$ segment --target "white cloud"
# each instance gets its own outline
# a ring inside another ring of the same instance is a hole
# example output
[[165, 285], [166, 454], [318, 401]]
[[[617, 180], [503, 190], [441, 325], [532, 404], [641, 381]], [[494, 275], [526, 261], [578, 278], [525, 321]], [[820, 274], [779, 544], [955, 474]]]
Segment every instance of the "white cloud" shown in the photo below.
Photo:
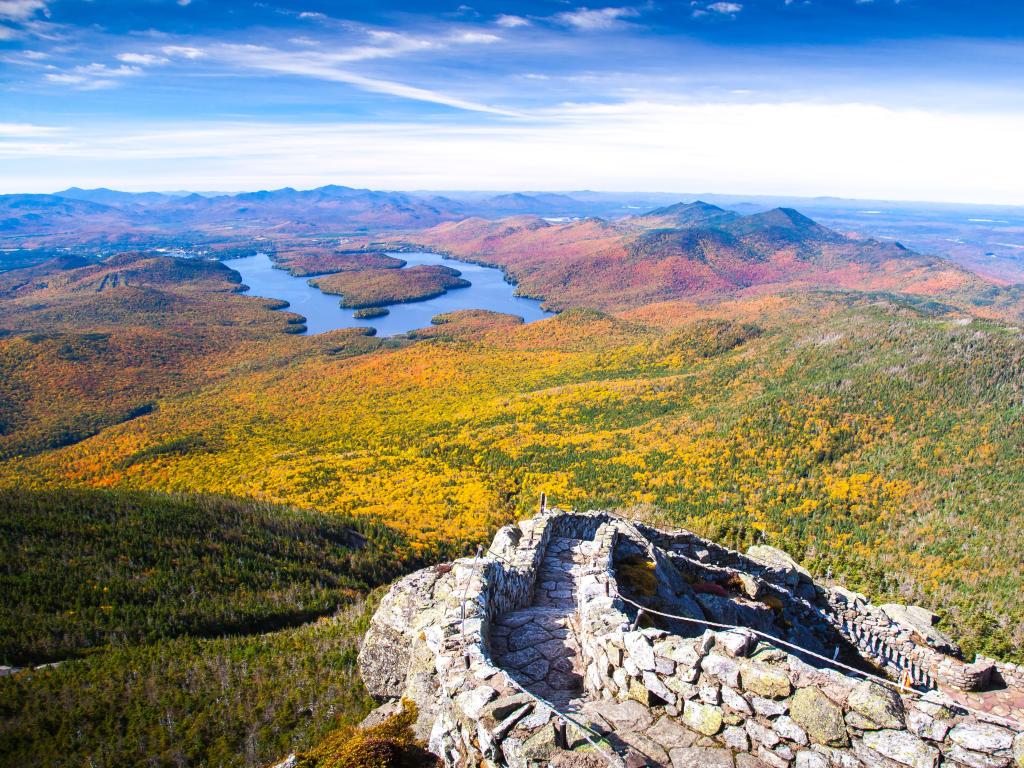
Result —
[[555, 18], [563, 23], [580, 29], [589, 31], [614, 29], [623, 26], [623, 19], [638, 16], [638, 10], [628, 7], [608, 7], [600, 9], [590, 9], [582, 6], [574, 11], [558, 14]]
[[112, 77], [128, 77], [142, 74], [143, 70], [136, 66], [131, 66], [124, 64], [117, 67], [110, 67], [104, 64], [98, 63], [92, 63], [87, 65], [76, 67], [74, 71], [77, 73], [89, 76]]
[[480, 32], [468, 31], [455, 35], [452, 39], [457, 42], [464, 43], [470, 43], [489, 44], [501, 41], [501, 37], [493, 34]]
[[56, 134], [62, 133], [65, 129], [53, 126], [41, 126], [33, 124], [23, 123], [0, 123], [0, 138], [4, 139], [13, 137], [18, 138], [50, 136]]
[[1024, 131], [1024, 113], [964, 113], [887, 108], [857, 103], [670, 104], [639, 101], [614, 105], [566, 105], [531, 119], [476, 126], [463, 119], [427, 124], [197, 124], [146, 128], [120, 126], [68, 131], [72, 136], [35, 137], [0, 143], [0, 182], [7, 191], [56, 188], [88, 182], [90, 186], [253, 189], [287, 185], [307, 187], [332, 182], [380, 188], [593, 189], [724, 192], [1024, 204], [1024, 155], [1013, 151]]
[[367, 76], [350, 70], [352, 64], [444, 49], [451, 44], [491, 44], [502, 40], [498, 35], [472, 30], [457, 32], [449, 37], [433, 39], [384, 30], [365, 30], [371, 44], [342, 48], [310, 50], [286, 50], [264, 46], [225, 44], [206, 49], [203, 53], [213, 59], [238, 69], [301, 76], [350, 85], [365, 91], [442, 105], [464, 110], [506, 115], [512, 114], [509, 110], [432, 89], [381, 78]]
[[205, 54], [202, 50], [191, 46], [169, 45], [164, 47], [160, 50], [167, 56], [184, 58], [192, 60], [202, 58]]
[[[224, 45], [207, 52], [220, 60], [245, 69], [275, 72], [279, 74], [301, 76], [350, 85], [366, 91], [437, 104], [470, 111], [510, 115], [507, 110], [424, 88], [393, 81], [361, 75], [339, 66], [372, 58], [395, 55], [394, 50], [369, 47], [360, 47], [334, 53], [314, 51], [287, 51], [252, 45]], [[417, 41], [406, 41], [400, 44], [400, 50], [408, 50], [408, 46], [417, 47]]]
[[305, 11], [298, 14], [298, 19], [309, 20], [325, 20], [328, 18], [325, 14], [318, 12], [311, 12]]
[[184, 7], [190, 5], [191, 1], [192, 0], [177, 0], [177, 4], [180, 6]]
[[142, 54], [129, 52], [120, 54], [116, 57], [118, 60], [127, 64], [143, 66], [153, 66], [168, 63], [168, 59], [151, 54]]
[[521, 16], [506, 14], [502, 14], [496, 18], [495, 23], [500, 26], [508, 28], [512, 28], [528, 26], [532, 23], [529, 20]]
[[722, 14], [733, 14], [741, 12], [743, 9], [743, 5], [735, 2], [715, 2], [707, 6], [707, 10]]
[[116, 81], [103, 78], [94, 78], [83, 74], [71, 73], [51, 73], [46, 75], [46, 79], [50, 82], [59, 85], [73, 86], [81, 90], [98, 90], [111, 88], [116, 86]]
[[40, 10], [44, 15], [49, 16], [49, 11], [47, 7], [47, 3], [42, 0], [0, 0], [0, 19], [18, 21], [25, 21], [34, 17]]
[[16, 39], [21, 36], [19, 31], [5, 25], [0, 24], [0, 41], [11, 40]]
[[99, 63], [93, 63], [88, 65], [79, 66], [68, 72], [49, 73], [45, 76], [47, 81], [54, 84], [70, 86], [83, 90], [98, 90], [111, 88], [116, 86], [119, 79], [143, 74], [142, 68], [125, 64], [117, 67], [112, 67]]

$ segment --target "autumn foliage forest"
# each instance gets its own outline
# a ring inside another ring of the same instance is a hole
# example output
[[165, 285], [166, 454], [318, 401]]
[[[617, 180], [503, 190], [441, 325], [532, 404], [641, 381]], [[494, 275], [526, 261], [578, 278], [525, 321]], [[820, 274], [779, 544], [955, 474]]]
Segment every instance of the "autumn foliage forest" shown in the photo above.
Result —
[[[413, 244], [496, 265], [561, 313], [530, 325], [486, 311], [455, 312], [410, 335], [382, 340], [357, 329], [296, 336], [302, 320], [266, 300], [240, 296], [230, 262], [184, 261], [139, 252], [96, 263], [50, 263], [0, 274], [0, 471], [7, 552], [4, 663], [22, 665], [74, 658], [53, 670], [22, 672], [0, 683], [0, 749], [43, 765], [80, 765], [72, 756], [99, 755], [95, 765], [129, 764], [151, 744], [164, 744], [158, 764], [174, 764], [173, 735], [159, 713], [174, 676], [162, 658], [197, 674], [171, 697], [181, 712], [226, 694], [238, 709], [222, 727], [175, 718], [172, 730], [188, 729], [191, 761], [212, 765], [259, 765], [358, 717], [368, 704], [341, 649], [355, 646], [366, 593], [416, 564], [471, 551], [500, 525], [532, 513], [542, 490], [557, 506], [625, 508], [740, 548], [763, 541], [789, 551], [815, 574], [872, 596], [932, 607], [967, 651], [1024, 661], [1024, 517], [1024, 350], [1020, 291], [890, 243], [852, 240], [787, 210], [745, 218], [706, 208], [668, 208], [633, 220], [550, 224], [539, 219], [471, 220], [394, 233], [327, 252], [319, 239], [306, 259], [294, 237], [274, 257], [297, 275], [339, 266], [323, 283], [372, 290], [397, 274], [379, 253]], [[147, 680], [148, 693], [128, 685], [133, 708], [126, 721], [70, 735], [75, 721], [101, 722], [130, 668]], [[161, 596], [152, 611], [138, 603], [139, 589]], [[263, 724], [251, 732], [233, 729], [248, 717]], [[56, 579], [40, 563], [68, 562]], [[162, 518], [197, 535], [171, 535]], [[150, 562], [146, 553], [158, 543], [164, 554]]]

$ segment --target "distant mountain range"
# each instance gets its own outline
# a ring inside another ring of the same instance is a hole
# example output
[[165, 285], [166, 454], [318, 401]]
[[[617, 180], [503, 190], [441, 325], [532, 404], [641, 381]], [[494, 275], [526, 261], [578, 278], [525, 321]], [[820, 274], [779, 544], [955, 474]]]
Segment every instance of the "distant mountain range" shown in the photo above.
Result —
[[331, 185], [309, 190], [281, 189], [225, 195], [210, 195], [149, 192], [131, 193], [102, 188], [89, 190], [74, 187], [52, 194], [17, 194], [0, 196], [0, 236], [24, 248], [87, 244], [136, 246], [153, 245], [169, 236], [181, 236], [197, 242], [283, 232], [299, 235], [375, 232], [428, 227], [474, 215], [492, 217], [526, 214], [572, 217], [592, 212], [596, 206], [564, 195], [515, 193], [459, 200], [436, 195], [385, 192]]
[[[0, 270], [38, 262], [38, 256], [9, 249], [54, 250], [71, 248], [84, 253], [107, 253], [124, 248], [178, 247], [194, 251], [248, 247], [254, 238], [359, 236], [423, 229], [475, 217], [492, 220], [515, 216], [532, 216], [554, 224], [596, 217], [641, 229], [714, 229], [715, 234], [688, 234], [706, 244], [715, 238], [763, 236], [765, 226], [774, 232], [767, 240], [775, 244], [797, 225], [788, 211], [798, 211], [823, 225], [816, 233], [821, 238], [835, 237], [824, 230], [828, 227], [860, 239], [907, 243], [914, 250], [946, 256], [971, 270], [1004, 283], [1024, 282], [1024, 208], [936, 205], [923, 208], [907, 203], [819, 198], [752, 197], [709, 195], [689, 203], [663, 193], [613, 193], [582, 190], [565, 193], [537, 192], [393, 192], [329, 185], [310, 190], [282, 189], [230, 194], [214, 192], [131, 192], [73, 187], [53, 194], [0, 194]], [[775, 221], [748, 217], [769, 212]], [[751, 225], [758, 231], [742, 232]]]

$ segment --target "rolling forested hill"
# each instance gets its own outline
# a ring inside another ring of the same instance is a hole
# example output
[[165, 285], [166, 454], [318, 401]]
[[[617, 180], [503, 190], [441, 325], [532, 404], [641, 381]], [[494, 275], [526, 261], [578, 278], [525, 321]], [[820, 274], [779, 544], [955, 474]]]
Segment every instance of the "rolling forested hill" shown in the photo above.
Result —
[[221, 498], [94, 490], [37, 492], [0, 491], [3, 603], [0, 607], [0, 659], [25, 668], [0, 677], [0, 762], [5, 765], [61, 766], [158, 764], [261, 765], [290, 749], [307, 746], [336, 724], [362, 716], [369, 702], [355, 672], [355, 648], [365, 619], [367, 593], [412, 565], [402, 560], [403, 538], [385, 527], [362, 520]]
[[48, 486], [64, 483], [236, 494], [386, 520], [407, 534], [413, 547], [430, 548], [438, 541], [481, 541], [496, 525], [531, 508], [540, 490], [567, 506], [656, 504], [685, 526], [736, 545], [762, 539], [803, 555], [806, 564], [877, 594], [919, 600], [946, 611], [967, 646], [1017, 657], [1021, 649], [1020, 564], [1018, 493], [1022, 479], [1020, 429], [1024, 342], [1018, 327], [925, 311], [895, 297], [820, 294], [730, 308], [745, 319], [700, 318], [698, 310], [660, 313], [669, 328], [582, 310], [536, 324], [460, 330], [457, 317], [431, 340], [343, 359], [322, 353], [239, 375], [194, 395], [166, 398], [156, 411], [72, 446], [0, 464], [0, 482]]

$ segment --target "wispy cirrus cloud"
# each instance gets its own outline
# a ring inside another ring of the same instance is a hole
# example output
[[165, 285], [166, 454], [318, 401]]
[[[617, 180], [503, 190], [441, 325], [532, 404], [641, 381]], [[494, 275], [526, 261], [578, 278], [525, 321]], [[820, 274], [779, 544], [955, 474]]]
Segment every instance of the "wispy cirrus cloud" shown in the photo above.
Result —
[[592, 9], [585, 7], [580, 7], [573, 11], [564, 12], [556, 15], [555, 19], [564, 24], [584, 31], [602, 31], [616, 29], [626, 26], [625, 19], [639, 16], [639, 11], [631, 7], [607, 7], [599, 9]]
[[485, 44], [500, 42], [502, 38], [500, 36], [485, 32], [471, 31], [465, 31], [457, 34], [452, 38], [454, 42]]
[[88, 65], [78, 66], [69, 71], [46, 74], [46, 80], [52, 84], [70, 86], [83, 90], [100, 90], [115, 87], [119, 79], [141, 75], [143, 71], [140, 67], [124, 64], [114, 67], [99, 63], [93, 63]]
[[174, 45], [167, 45], [160, 48], [161, 52], [167, 56], [174, 57], [178, 57], [191, 60], [200, 59], [205, 55], [202, 50], [194, 46]]
[[495, 23], [499, 26], [507, 28], [512, 28], [530, 26], [531, 24], [530, 20], [522, 16], [507, 14], [501, 14], [495, 19]]
[[306, 77], [350, 85], [369, 92], [441, 105], [469, 111], [511, 116], [513, 111], [440, 92], [432, 89], [360, 74], [342, 66], [374, 58], [396, 55], [392, 52], [365, 47], [339, 52], [286, 51], [263, 46], [245, 45], [221, 45], [204, 52], [210, 57], [239, 69]]
[[127, 52], [117, 55], [117, 60], [129, 65], [144, 66], [154, 66], [168, 63], [170, 59], [152, 54]]
[[32, 27], [41, 23], [37, 17], [40, 13], [44, 16], [49, 17], [50, 13], [47, 3], [43, 0], [0, 0], [0, 22], [8, 22], [0, 25], [0, 41], [5, 42], [13, 41], [26, 37], [26, 33], [31, 33]]
[[32, 19], [40, 12], [44, 15], [49, 16], [50, 14], [47, 4], [44, 0], [0, 0], [0, 20], [6, 20], [18, 22]]

